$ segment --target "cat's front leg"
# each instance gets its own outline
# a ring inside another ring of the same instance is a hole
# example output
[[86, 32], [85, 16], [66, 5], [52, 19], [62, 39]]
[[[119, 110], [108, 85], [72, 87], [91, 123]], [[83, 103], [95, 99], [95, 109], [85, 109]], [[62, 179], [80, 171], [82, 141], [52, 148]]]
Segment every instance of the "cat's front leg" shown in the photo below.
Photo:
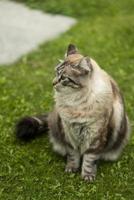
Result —
[[73, 172], [77, 172], [80, 166], [80, 154], [77, 150], [71, 149], [69, 149], [67, 156], [67, 163], [65, 168], [65, 172], [69, 172], [69, 173]]
[[86, 181], [90, 181], [90, 182], [94, 180], [95, 180], [97, 169], [96, 160], [98, 159], [97, 156], [97, 155], [90, 153], [85, 153], [83, 156], [82, 170], [81, 174], [83, 179]]

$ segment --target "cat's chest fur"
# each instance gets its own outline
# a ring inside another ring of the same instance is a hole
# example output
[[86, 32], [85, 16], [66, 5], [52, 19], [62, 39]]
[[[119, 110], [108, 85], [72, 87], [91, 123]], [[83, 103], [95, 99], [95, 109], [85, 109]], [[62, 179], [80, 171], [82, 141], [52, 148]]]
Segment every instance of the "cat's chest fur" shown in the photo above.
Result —
[[87, 149], [91, 146], [90, 145], [94, 139], [96, 136], [97, 138], [97, 131], [102, 125], [104, 121], [103, 114], [102, 110], [104, 110], [102, 106], [98, 105], [99, 103], [95, 102], [97, 103], [94, 102], [93, 106], [89, 106], [88, 108], [88, 105], [82, 107], [82, 103], [80, 106], [73, 108], [68, 107], [64, 107], [60, 106], [59, 111], [61, 118], [63, 127], [65, 134], [65, 138], [68, 143], [75, 149], [77, 149], [82, 153]]
[[65, 137], [68, 143], [69, 142], [73, 147], [73, 148], [77, 149], [80, 148], [80, 147], [84, 140], [84, 134], [83, 129], [85, 128], [85, 124], [74, 123], [70, 124], [69, 122], [65, 121], [63, 121], [63, 125], [65, 133]]
[[79, 150], [82, 153], [85, 149], [89, 148], [91, 142], [95, 136], [93, 133], [94, 132], [92, 128], [92, 125], [89, 124], [93, 122], [91, 121], [90, 123], [90, 119], [88, 123], [72, 123], [65, 121], [63, 121], [63, 126], [64, 128], [66, 141], [75, 149]]

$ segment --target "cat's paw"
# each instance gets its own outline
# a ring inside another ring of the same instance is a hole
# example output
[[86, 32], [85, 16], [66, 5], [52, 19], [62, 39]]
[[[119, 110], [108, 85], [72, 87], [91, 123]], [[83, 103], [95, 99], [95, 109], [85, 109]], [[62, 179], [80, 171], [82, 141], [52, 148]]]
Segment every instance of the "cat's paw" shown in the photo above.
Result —
[[78, 168], [69, 166], [66, 166], [65, 171], [65, 172], [70, 173], [74, 173], [78, 171]]
[[82, 179], [86, 180], [84, 181], [93, 182], [95, 180], [96, 176], [95, 174], [91, 173], [83, 175], [82, 174]]

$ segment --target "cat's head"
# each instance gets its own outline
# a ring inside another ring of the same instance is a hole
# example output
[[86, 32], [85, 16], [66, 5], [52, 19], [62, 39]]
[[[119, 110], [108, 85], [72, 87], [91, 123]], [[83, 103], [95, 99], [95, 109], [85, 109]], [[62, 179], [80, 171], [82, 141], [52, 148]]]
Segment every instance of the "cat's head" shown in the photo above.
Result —
[[55, 70], [56, 72], [56, 76], [53, 81], [54, 88], [59, 92], [64, 91], [75, 90], [75, 91], [87, 86], [88, 79], [91, 77], [92, 71], [93, 70], [90, 58], [86, 57], [85, 57], [79, 53], [75, 45], [71, 44], [70, 44], [67, 49], [66, 55], [64, 60], [60, 60], [60, 63], [56, 66]]

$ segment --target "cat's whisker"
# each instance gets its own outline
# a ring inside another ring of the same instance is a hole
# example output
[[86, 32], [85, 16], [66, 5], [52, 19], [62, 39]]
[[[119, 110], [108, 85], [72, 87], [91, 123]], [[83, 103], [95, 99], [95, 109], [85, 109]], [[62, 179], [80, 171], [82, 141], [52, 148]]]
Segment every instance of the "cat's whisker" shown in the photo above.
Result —
[[63, 61], [65, 60], [59, 59], [57, 60], [61, 63], [65, 62]]

